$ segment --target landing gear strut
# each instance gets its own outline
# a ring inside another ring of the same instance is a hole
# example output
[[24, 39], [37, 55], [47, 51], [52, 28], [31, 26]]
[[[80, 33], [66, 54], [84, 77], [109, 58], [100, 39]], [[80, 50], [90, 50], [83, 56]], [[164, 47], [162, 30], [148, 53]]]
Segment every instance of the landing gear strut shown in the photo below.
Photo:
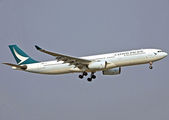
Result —
[[154, 63], [152, 62], [148, 63], [150, 64], [149, 69], [153, 69], [152, 64]]
[[87, 79], [90, 83], [92, 80], [93, 79], [97, 78], [96, 77], [94, 74], [94, 72], [91, 72], [91, 77], [87, 78]]

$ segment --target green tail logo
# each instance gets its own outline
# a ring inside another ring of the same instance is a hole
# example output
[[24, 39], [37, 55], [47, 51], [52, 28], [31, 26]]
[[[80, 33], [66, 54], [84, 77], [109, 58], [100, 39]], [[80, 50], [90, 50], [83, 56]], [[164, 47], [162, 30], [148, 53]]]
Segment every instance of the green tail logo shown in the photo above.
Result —
[[36, 61], [30, 57], [24, 52], [16, 45], [9, 45], [9, 47], [18, 65], [25, 64], [36, 63], [39, 61]]

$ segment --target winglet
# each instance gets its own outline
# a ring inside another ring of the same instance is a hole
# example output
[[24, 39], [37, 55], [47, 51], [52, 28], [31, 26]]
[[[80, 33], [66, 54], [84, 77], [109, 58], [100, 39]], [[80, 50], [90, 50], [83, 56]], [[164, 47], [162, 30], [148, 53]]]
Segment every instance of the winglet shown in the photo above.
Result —
[[37, 50], [41, 50], [43, 49], [38, 46], [36, 44], [35, 46]]

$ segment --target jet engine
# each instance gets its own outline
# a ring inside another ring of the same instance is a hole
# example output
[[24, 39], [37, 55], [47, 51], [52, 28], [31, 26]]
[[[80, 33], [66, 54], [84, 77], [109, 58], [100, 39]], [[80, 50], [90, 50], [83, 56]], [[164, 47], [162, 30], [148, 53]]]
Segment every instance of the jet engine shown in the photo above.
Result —
[[108, 69], [110, 70], [104, 70], [102, 71], [103, 75], [116, 75], [121, 73], [121, 67], [117, 67], [119, 68]]
[[103, 61], [99, 62], [94, 62], [88, 65], [88, 68], [91, 69], [102, 69], [106, 68], [107, 64], [107, 62], [106, 61]]

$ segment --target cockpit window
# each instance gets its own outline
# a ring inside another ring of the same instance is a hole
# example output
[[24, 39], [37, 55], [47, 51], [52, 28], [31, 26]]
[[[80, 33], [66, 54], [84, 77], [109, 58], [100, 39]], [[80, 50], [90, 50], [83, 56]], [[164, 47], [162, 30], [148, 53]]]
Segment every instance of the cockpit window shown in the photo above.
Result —
[[164, 52], [162, 51], [156, 51], [159, 52]]

